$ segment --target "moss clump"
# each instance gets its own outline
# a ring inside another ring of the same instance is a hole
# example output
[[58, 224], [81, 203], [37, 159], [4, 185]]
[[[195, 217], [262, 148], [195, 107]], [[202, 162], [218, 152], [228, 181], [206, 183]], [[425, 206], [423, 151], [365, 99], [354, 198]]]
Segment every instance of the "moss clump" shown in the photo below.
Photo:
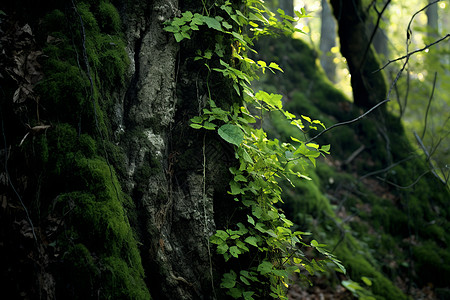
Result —
[[443, 274], [449, 274], [450, 270], [450, 254], [447, 249], [442, 248], [432, 241], [427, 241], [413, 248], [414, 261], [416, 265], [417, 273], [417, 280], [424, 285], [429, 283], [433, 283], [440, 287], [448, 287], [450, 284], [450, 278]]
[[118, 34], [121, 30], [121, 23], [119, 14], [117, 10], [111, 3], [105, 1], [101, 1], [99, 5], [98, 12], [98, 18], [101, 30], [108, 34]]
[[408, 299], [398, 288], [394, 286], [392, 282], [387, 278], [367, 260], [368, 255], [364, 250], [360, 248], [352, 237], [347, 236], [347, 241], [336, 250], [336, 255], [345, 262], [350, 277], [357, 280], [364, 276], [370, 278], [373, 284], [371, 288], [373, 294], [375, 295], [376, 299]]
[[99, 286], [99, 282], [100, 270], [98, 266], [98, 262], [92, 256], [89, 250], [82, 244], [76, 244], [66, 252], [63, 257], [65, 263], [62, 268], [63, 272], [61, 272], [65, 282], [68, 282], [68, 287], [60, 296], [76, 299], [89, 299], [94, 297], [94, 292]]
[[[44, 194], [42, 198], [57, 199], [53, 205], [64, 218], [65, 227], [55, 242], [63, 254], [56, 271], [58, 297], [68, 299], [151, 299], [144, 280], [144, 272], [136, 239], [127, 217], [126, 209], [133, 210], [134, 204], [129, 196], [125, 196], [116, 175], [115, 165], [121, 176], [125, 176], [123, 154], [110, 142], [104, 141], [111, 131], [109, 120], [117, 91], [124, 83], [129, 62], [125, 50], [125, 44], [120, 34], [120, 17], [113, 5], [107, 1], [78, 2], [75, 10], [70, 10], [65, 14], [59, 10], [53, 10], [43, 18], [40, 35], [47, 40], [44, 51], [48, 59], [44, 62], [45, 79], [39, 84], [38, 91], [41, 96], [41, 104], [45, 109], [41, 111], [41, 117], [51, 121], [54, 126], [37, 141], [27, 143], [39, 146], [41, 164], [47, 184], [41, 188]], [[84, 61], [83, 53], [87, 53], [88, 61]]]

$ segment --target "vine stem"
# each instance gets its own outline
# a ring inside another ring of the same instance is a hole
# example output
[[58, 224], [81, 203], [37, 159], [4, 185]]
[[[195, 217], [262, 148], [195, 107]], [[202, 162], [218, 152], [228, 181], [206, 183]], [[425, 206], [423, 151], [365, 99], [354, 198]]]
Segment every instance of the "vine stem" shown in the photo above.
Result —
[[[202, 154], [203, 156], [203, 181], [202, 194], [203, 200], [204, 220], [205, 224], [204, 226], [204, 230], [205, 234], [208, 232], [207, 227], [207, 220], [206, 203], [207, 199], [206, 194], [206, 133], [204, 133], [203, 138]], [[208, 257], [210, 266], [210, 270], [209, 268], [211, 279], [211, 284], [215, 300], [217, 298], [215, 290], [212, 266], [211, 252], [209, 240], [207, 240]]]
[[8, 154], [7, 143], [4, 125], [3, 118], [3, 114], [1, 114], [1, 119], [3, 139], [4, 139], [5, 150], [5, 162], [4, 167], [5, 165], [5, 171], [7, 179], [11, 187], [18, 198], [26, 214], [28, 222], [30, 223], [30, 228], [31, 226], [33, 236], [36, 243], [37, 244], [38, 242], [33, 223], [29, 214], [28, 210], [23, 201], [21, 197], [15, 187], [11, 179], [8, 169]]

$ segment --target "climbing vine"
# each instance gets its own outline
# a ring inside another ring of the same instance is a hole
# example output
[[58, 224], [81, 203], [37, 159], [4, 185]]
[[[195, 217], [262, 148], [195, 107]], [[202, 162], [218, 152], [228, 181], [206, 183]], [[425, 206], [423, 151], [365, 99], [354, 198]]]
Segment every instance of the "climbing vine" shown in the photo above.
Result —
[[[203, 26], [229, 37], [228, 43], [223, 39], [217, 39], [214, 49], [198, 50], [195, 59], [203, 62], [209, 73], [218, 72], [231, 83], [237, 96], [241, 98], [241, 103], [235, 103], [228, 107], [220, 107], [217, 103], [223, 99], [213, 99], [208, 87], [209, 102], [200, 115], [192, 118], [190, 126], [196, 129], [217, 131], [218, 135], [233, 146], [239, 164], [229, 169], [233, 179], [229, 183], [229, 193], [247, 213], [246, 220], [217, 231], [210, 239], [211, 243], [216, 245], [216, 250], [228, 263], [250, 253], [255, 259], [239, 270], [230, 268], [222, 277], [221, 287], [227, 289], [227, 293], [235, 298], [251, 299], [268, 295], [278, 299], [286, 299], [286, 288], [290, 274], [297, 272], [301, 278], [308, 279], [300, 270], [306, 270], [311, 275], [324, 270], [325, 263], [334, 262], [344, 274], [346, 270], [333, 255], [326, 251], [323, 245], [314, 240], [308, 243], [302, 237], [310, 233], [290, 230], [293, 224], [277, 207], [277, 203], [282, 203], [280, 180], [288, 180], [293, 176], [309, 180], [302, 172], [308, 163], [314, 164], [319, 156], [329, 154], [330, 146], [303, 141], [298, 137], [291, 137], [292, 143], [281, 143], [278, 139], [269, 139], [261, 125], [264, 115], [271, 113], [280, 113], [294, 126], [298, 128], [299, 136], [305, 136], [311, 130], [316, 130], [320, 126], [325, 128], [322, 122], [303, 115], [299, 118], [282, 108], [282, 95], [268, 93], [264, 91], [253, 91], [251, 83], [261, 73], [283, 71], [278, 64], [250, 58], [248, 54], [256, 51], [252, 49], [253, 43], [259, 36], [273, 34], [284, 34], [288, 35], [300, 30], [292, 24], [307, 16], [305, 11], [296, 12], [296, 17], [287, 16], [280, 8], [275, 15], [259, 0], [247, 0], [244, 9], [238, 10], [228, 0], [222, 4], [215, 3], [214, 10], [221, 13], [215, 16], [205, 8], [202, 14], [186, 11], [166, 24], [165, 30], [172, 33], [177, 42], [190, 39], [194, 31], [201, 31]], [[302, 247], [313, 247], [324, 256], [324, 260], [309, 259], [302, 251]]]

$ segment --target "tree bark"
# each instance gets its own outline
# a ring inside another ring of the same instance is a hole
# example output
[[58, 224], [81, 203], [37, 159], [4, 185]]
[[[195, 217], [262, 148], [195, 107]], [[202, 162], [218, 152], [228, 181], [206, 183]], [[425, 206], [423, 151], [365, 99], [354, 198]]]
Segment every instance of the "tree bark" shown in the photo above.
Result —
[[[207, 72], [201, 63], [192, 62], [196, 50], [215, 44], [215, 31], [195, 35], [180, 48], [171, 34], [163, 30], [164, 22], [180, 14], [180, 10], [202, 11], [202, 5], [192, 1], [184, 1], [181, 8], [177, 0], [153, 1], [115, 1], [117, 12], [107, 0], [99, 4], [77, 3], [47, 3], [29, 15], [28, 27], [12, 26], [23, 10], [32, 11], [32, 4], [2, 4], [0, 8], [12, 19], [0, 24], [2, 33], [0, 63], [8, 69], [15, 61], [7, 56], [46, 49], [50, 58], [40, 57], [45, 65], [51, 63], [66, 68], [63, 73], [44, 72], [42, 101], [37, 91], [17, 104], [12, 101], [19, 81], [8, 72], [1, 72], [0, 81], [2, 88], [1, 111], [3, 140], [0, 161], [5, 168], [0, 171], [1, 199], [4, 208], [0, 212], [2, 241], [12, 241], [0, 245], [2, 270], [0, 280], [10, 284], [4, 294], [15, 295], [39, 295], [47, 300], [62, 297], [67, 299], [98, 298], [148, 299], [149, 294], [155, 299], [213, 299], [220, 294], [220, 278], [215, 272], [219, 267], [209, 246], [209, 238], [233, 209], [226, 192], [229, 179], [228, 169], [234, 162], [231, 148], [210, 135], [202, 133], [189, 127], [189, 119], [199, 114], [206, 104], [207, 86]], [[228, 94], [233, 89], [214, 77], [214, 82], [209, 84], [211, 95]], [[128, 67], [117, 76], [123, 78], [123, 83], [111, 78], [112, 85], [105, 84], [109, 75], [128, 61]], [[123, 233], [127, 240], [114, 239], [108, 244], [98, 241]], [[128, 248], [139, 249], [140, 258], [129, 259]], [[69, 90], [72, 86], [75, 92], [59, 91], [63, 79]], [[66, 34], [60, 27], [55, 20], [61, 20], [68, 26]], [[48, 94], [55, 90], [59, 93], [52, 103]], [[142, 281], [138, 296], [130, 293]], [[26, 250], [15, 253], [13, 248], [18, 245]], [[108, 27], [113, 25], [121, 29], [117, 34]], [[85, 220], [96, 227], [81, 227]], [[105, 286], [105, 278], [109, 278], [114, 286]], [[88, 141], [89, 148], [80, 145], [82, 139]], [[66, 78], [67, 70], [73, 70], [72, 78]], [[31, 218], [26, 218], [25, 208], [29, 210]], [[37, 233], [34, 243], [31, 228]], [[21, 220], [20, 226], [14, 223], [14, 218]], [[111, 194], [103, 195], [103, 190], [111, 190]], [[33, 56], [29, 56], [29, 64], [34, 63]], [[120, 16], [122, 26], [114, 15]], [[33, 126], [41, 121], [46, 125]], [[36, 27], [42, 21], [42, 30]], [[124, 40], [123, 50], [119, 36]], [[14, 45], [22, 48], [12, 51]], [[56, 208], [63, 207], [61, 215]], [[139, 273], [143, 266], [145, 276]], [[11, 255], [15, 258], [6, 262]]]

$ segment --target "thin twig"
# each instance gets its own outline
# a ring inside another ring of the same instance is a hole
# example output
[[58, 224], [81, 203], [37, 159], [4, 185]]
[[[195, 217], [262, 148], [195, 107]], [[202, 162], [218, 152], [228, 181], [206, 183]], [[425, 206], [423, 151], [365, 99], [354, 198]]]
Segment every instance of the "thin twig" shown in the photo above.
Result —
[[378, 15], [376, 23], [369, 40], [366, 47], [363, 57], [363, 59], [361, 60], [360, 69], [363, 64], [364, 64], [371, 45], [375, 36], [376, 33], [379, 27], [380, 22], [383, 14], [387, 8], [391, 1], [392, 0], [388, 0], [381, 11], [379, 13], [374, 4], [374, 8]]
[[397, 188], [402, 189], [408, 189], [412, 187], [419, 182], [422, 177], [430, 172], [430, 170], [427, 170], [427, 171], [421, 174], [414, 182], [407, 186], [401, 186], [389, 181], [382, 179], [384, 178], [378, 177], [377, 178], [379, 179], [391, 185], [392, 185]]
[[390, 101], [390, 99], [389, 98], [380, 102], [363, 114], [352, 120], [339, 123], [333, 125], [329, 127], [322, 131], [318, 134], [309, 140], [307, 143], [309, 143], [312, 141], [316, 139], [326, 132], [332, 129], [337, 127], [351, 124], [356, 122], [363, 118], [380, 106]]
[[[207, 234], [208, 231], [207, 226], [207, 217], [206, 206], [207, 202], [206, 189], [206, 132], [203, 136], [203, 145], [202, 149], [203, 161], [203, 179], [202, 186], [204, 218], [204, 234]], [[209, 239], [206, 242], [207, 246], [210, 269], [211, 284], [213, 292], [215, 299], [217, 299], [214, 283], [213, 269], [212, 262], [212, 258]]]
[[438, 179], [444, 184], [445, 184], [445, 181], [435, 172], [435, 168], [431, 159], [431, 157], [428, 151], [423, 143], [421, 139], [418, 135], [417, 132], [414, 131], [414, 135], [418, 143], [427, 157], [428, 162], [430, 167], [430, 170], [434, 176]]
[[394, 163], [383, 169], [371, 172], [364, 175], [359, 178], [361, 180], [368, 177], [378, 174], [387, 172], [388, 171], [398, 165], [409, 160], [413, 159], [416, 156], [414, 155], [413, 155]]
[[443, 37], [427, 45], [420, 49], [417, 49], [413, 51], [408, 53], [405, 55], [400, 57], [393, 60], [389, 60], [384, 66], [378, 69], [373, 72], [374, 73], [378, 72], [384, 69], [389, 65], [394, 62], [407, 58], [412, 55], [423, 51], [440, 42], [450, 37], [450, 34], [448, 34]]
[[421, 139], [423, 139], [425, 135], [427, 126], [427, 120], [429, 111], [431, 104], [431, 102], [433, 98], [435, 89], [437, 77], [437, 72], [435, 72], [434, 77], [432, 89], [431, 94], [429, 98], [428, 104], [427, 107], [425, 114], [424, 127], [421, 135]]
[[351, 157], [349, 157], [345, 160], [344, 165], [350, 164], [361, 152], [365, 150], [365, 145], [362, 145], [349, 156]]
[[6, 136], [5, 131], [3, 118], [3, 114], [1, 114], [2, 131], [5, 148], [5, 171], [7, 179], [12, 189], [18, 198], [18, 199], [22, 206], [26, 214], [28, 222], [29, 222], [31, 227], [33, 236], [37, 244], [38, 242], [37, 237], [35, 231], [33, 223], [29, 214], [28, 210], [23, 201], [21, 197], [15, 187], [10, 177], [8, 169], [8, 153]]

